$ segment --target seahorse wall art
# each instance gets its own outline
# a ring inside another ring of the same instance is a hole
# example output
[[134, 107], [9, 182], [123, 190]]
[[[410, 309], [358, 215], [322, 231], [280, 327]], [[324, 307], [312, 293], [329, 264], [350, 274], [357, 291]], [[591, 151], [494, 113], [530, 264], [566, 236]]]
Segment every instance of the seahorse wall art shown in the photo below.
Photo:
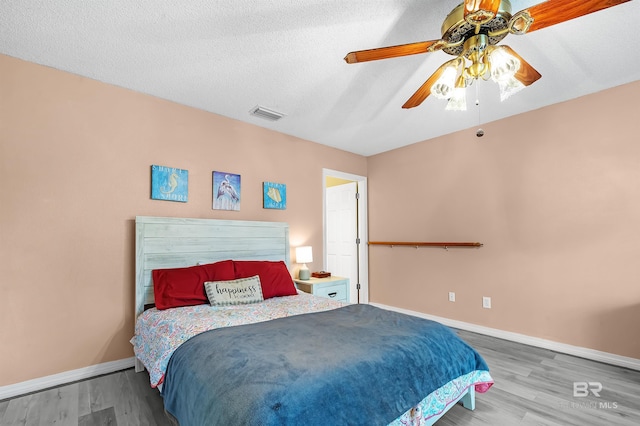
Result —
[[188, 202], [188, 171], [186, 170], [170, 167], [155, 165], [151, 165], [151, 198], [159, 200], [182, 202]]
[[173, 193], [176, 189], [178, 185], [178, 183], [179, 175], [174, 171], [172, 171], [168, 178], [166, 186], [160, 187], [160, 191], [165, 194], [169, 194]]

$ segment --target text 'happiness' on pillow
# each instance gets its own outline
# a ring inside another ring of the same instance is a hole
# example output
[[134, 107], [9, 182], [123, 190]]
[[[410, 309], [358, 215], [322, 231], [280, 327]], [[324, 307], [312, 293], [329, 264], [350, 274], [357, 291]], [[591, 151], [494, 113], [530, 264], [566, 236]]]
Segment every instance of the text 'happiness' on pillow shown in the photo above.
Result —
[[251, 277], [225, 281], [210, 281], [204, 283], [205, 290], [211, 306], [224, 306], [255, 303], [260, 302], [264, 300], [259, 276], [257, 275]]

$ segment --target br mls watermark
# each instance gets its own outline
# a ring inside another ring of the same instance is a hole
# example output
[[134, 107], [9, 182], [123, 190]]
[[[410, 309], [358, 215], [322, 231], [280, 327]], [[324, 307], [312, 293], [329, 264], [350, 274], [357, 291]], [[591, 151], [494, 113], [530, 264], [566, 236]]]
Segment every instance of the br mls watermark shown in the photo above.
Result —
[[[603, 385], [599, 382], [573, 382], [573, 398], [586, 398], [592, 396], [596, 398], [601, 398], [600, 394], [603, 390]], [[578, 402], [561, 402], [562, 408], [594, 409], [618, 409], [618, 402], [613, 402], [601, 400], [596, 401], [590, 400], [582, 400]]]
[[600, 393], [603, 389], [603, 385], [599, 382], [573, 382], [573, 397], [588, 397], [590, 393], [599, 398], [600, 397]]

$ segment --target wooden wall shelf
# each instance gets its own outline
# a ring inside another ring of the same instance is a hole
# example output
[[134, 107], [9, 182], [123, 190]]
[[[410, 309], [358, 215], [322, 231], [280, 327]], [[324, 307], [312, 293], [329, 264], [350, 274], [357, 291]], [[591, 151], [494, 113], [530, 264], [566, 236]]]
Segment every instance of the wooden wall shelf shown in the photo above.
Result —
[[482, 247], [484, 244], [477, 242], [404, 242], [382, 241], [371, 241], [367, 244], [374, 245], [399, 246], [422, 247], [441, 247], [445, 248], [454, 247]]

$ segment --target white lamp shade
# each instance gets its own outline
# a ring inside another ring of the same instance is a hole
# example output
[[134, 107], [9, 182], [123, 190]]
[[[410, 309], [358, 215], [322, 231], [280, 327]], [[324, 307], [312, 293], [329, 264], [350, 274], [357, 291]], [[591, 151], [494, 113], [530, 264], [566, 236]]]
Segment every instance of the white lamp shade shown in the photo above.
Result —
[[302, 247], [298, 247], [295, 249], [296, 259], [296, 263], [308, 263], [313, 262], [312, 251], [312, 247], [310, 246], [300, 246]]

